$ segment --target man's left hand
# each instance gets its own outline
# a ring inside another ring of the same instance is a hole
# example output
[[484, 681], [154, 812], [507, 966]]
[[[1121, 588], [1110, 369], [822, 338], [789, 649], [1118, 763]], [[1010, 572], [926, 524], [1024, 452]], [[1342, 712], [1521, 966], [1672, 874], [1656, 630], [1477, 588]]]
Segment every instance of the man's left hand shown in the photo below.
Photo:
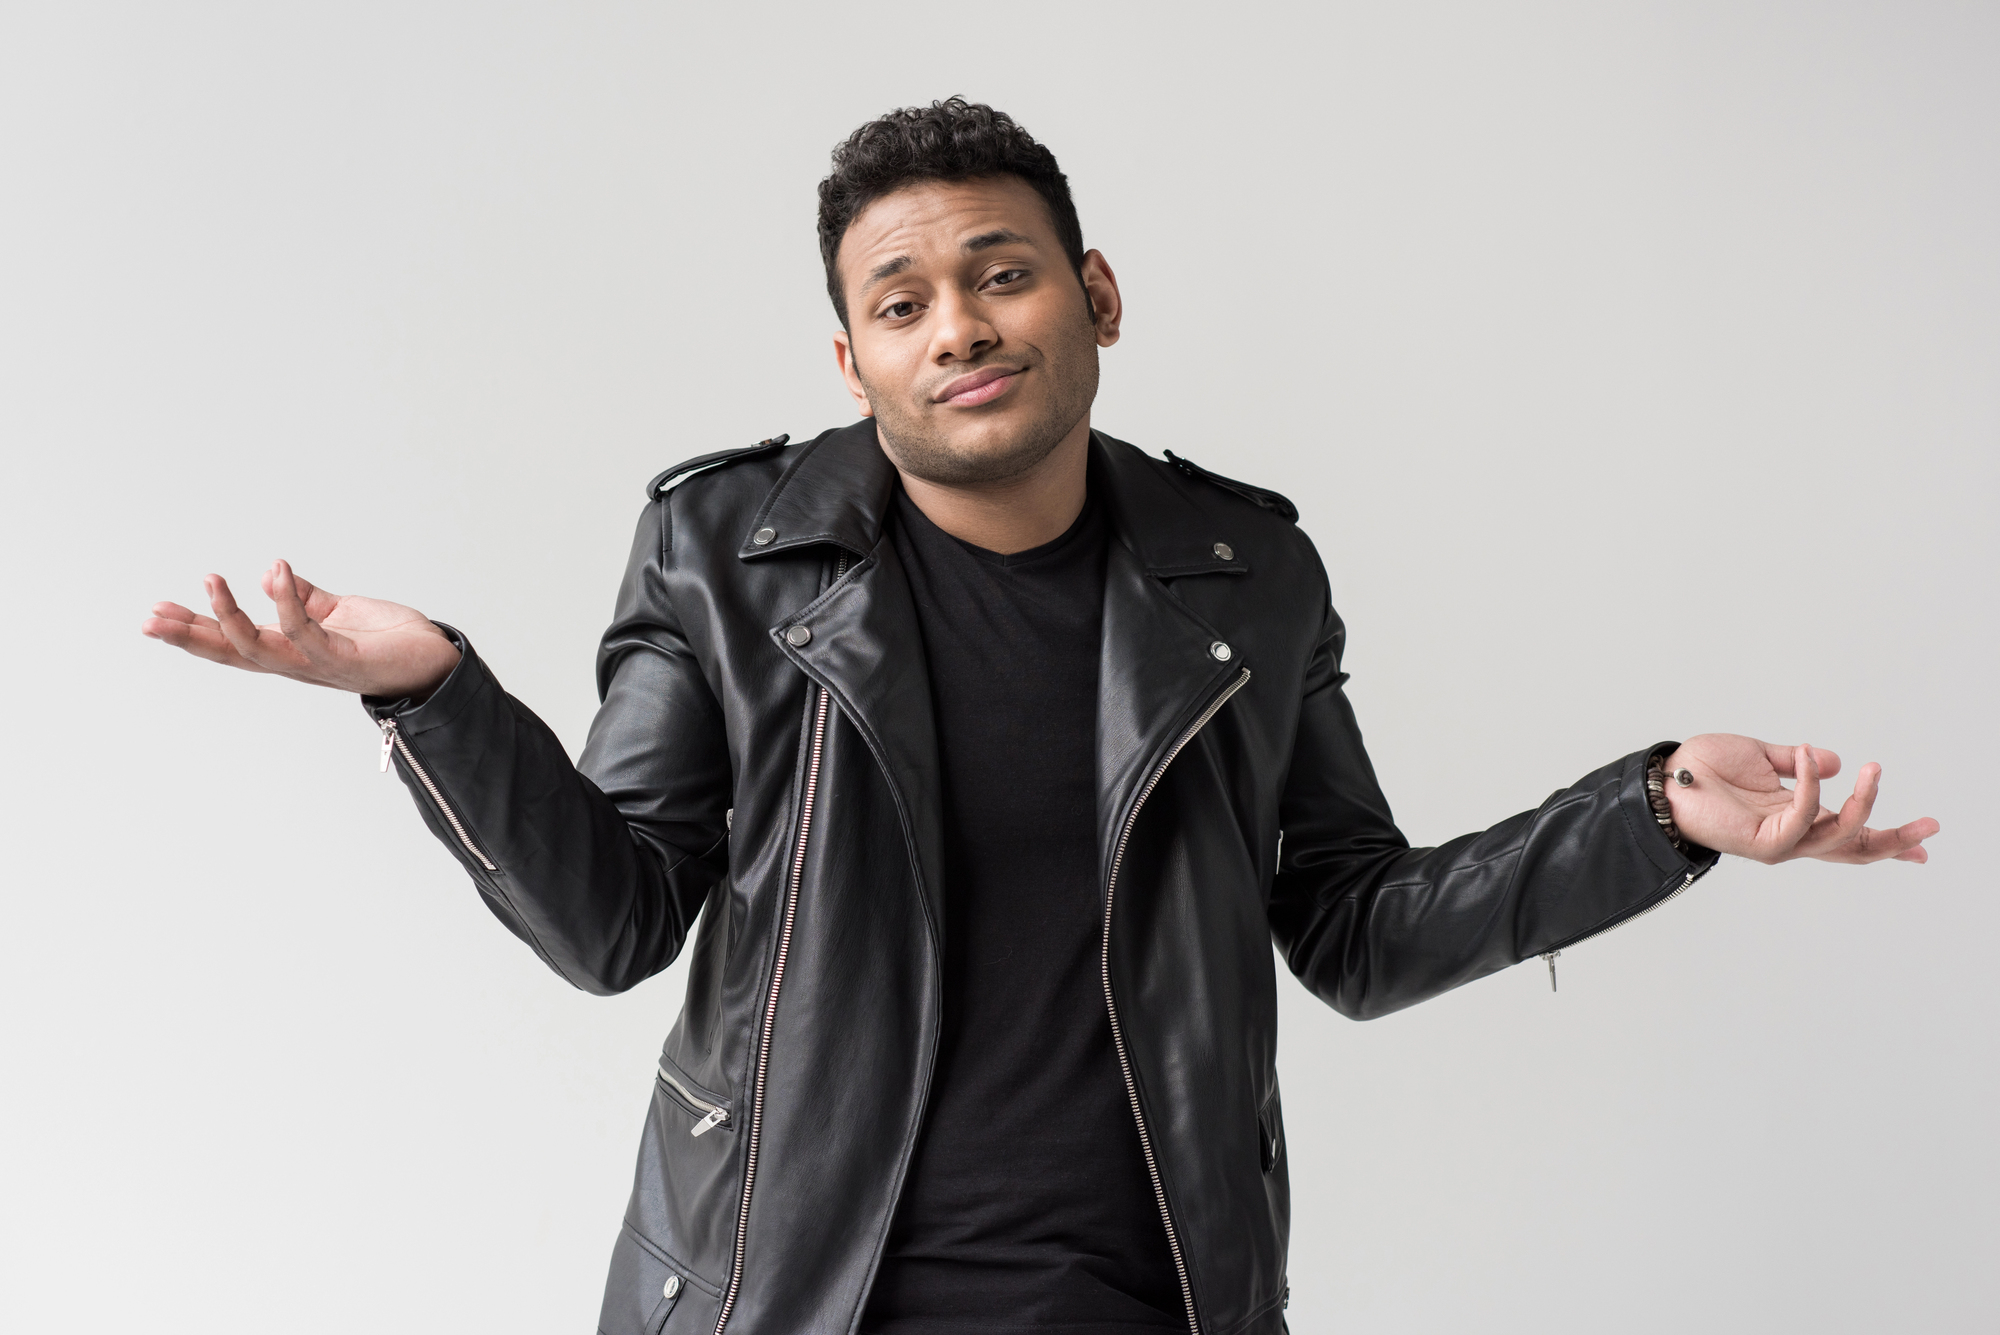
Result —
[[[1879, 790], [1881, 767], [1872, 762], [1861, 767], [1853, 793], [1837, 813], [1820, 804], [1820, 780], [1838, 774], [1842, 762], [1832, 751], [1805, 745], [1783, 747], [1735, 734], [1706, 734], [1687, 740], [1665, 760], [1666, 790], [1675, 823], [1685, 838], [1712, 849], [1768, 864], [1809, 857], [1834, 862], [1861, 864], [1891, 859], [1922, 863], [1928, 858], [1922, 842], [1940, 830], [1938, 821], [1924, 817], [1892, 830], [1869, 829], [1866, 824]], [[1694, 779], [1684, 787], [1673, 776], [1684, 767]], [[1793, 778], [1796, 786], [1787, 791], [1780, 779]]]

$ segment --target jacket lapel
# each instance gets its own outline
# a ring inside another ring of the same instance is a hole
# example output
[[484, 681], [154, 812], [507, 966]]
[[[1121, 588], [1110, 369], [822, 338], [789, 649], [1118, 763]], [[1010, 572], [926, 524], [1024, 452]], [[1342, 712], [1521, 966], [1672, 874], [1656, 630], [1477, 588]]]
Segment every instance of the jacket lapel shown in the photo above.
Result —
[[1115, 535], [1107, 557], [1100, 663], [1098, 725], [1098, 812], [1102, 882], [1108, 881], [1123, 826], [1147, 782], [1203, 706], [1244, 670], [1241, 656], [1233, 646], [1216, 656], [1223, 637], [1173, 594], [1162, 575], [1229, 569], [1212, 551], [1218, 536], [1207, 533], [1202, 514], [1159, 476], [1157, 464], [1131, 446], [1093, 432], [1091, 484], [1108, 504]]
[[876, 442], [873, 421], [864, 421], [813, 440], [766, 497], [738, 555], [748, 561], [818, 545], [833, 545], [851, 554], [850, 569], [822, 593], [769, 628], [774, 645], [814, 681], [828, 690], [841, 713], [861, 735], [887, 778], [898, 806], [934, 928], [943, 921], [941, 780], [927, 667], [910, 586], [885, 527], [896, 484], [895, 472]]

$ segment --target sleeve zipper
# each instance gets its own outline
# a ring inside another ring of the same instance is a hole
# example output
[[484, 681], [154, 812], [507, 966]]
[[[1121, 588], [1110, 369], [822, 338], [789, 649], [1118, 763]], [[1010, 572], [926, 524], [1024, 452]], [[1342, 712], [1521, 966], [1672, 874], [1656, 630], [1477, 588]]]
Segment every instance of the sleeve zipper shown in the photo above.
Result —
[[1563, 948], [1571, 947], [1593, 939], [1655, 911], [1690, 888], [1697, 878], [1698, 872], [1691, 870], [1686, 873], [1682, 883], [1656, 901], [1635, 913], [1606, 927], [1564, 943], [1564, 947], [1557, 947], [1541, 953], [1540, 958], [1547, 964], [1552, 993], [1557, 990], [1556, 959], [1561, 956]]
[[465, 850], [489, 872], [497, 872], [498, 868], [471, 840], [465, 828], [437, 785], [417, 758], [407, 738], [402, 736], [397, 719], [390, 717], [379, 720], [383, 738], [379, 769], [387, 773], [393, 754], [399, 750], [412, 772], [429, 795]]

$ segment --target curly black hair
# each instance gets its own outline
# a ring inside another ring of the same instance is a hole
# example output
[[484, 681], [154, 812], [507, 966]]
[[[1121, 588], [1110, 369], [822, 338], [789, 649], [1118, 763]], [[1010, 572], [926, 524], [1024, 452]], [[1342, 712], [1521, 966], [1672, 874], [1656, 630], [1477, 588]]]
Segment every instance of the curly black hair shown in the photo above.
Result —
[[906, 185], [928, 181], [946, 182], [1013, 174], [1034, 188], [1045, 202], [1069, 262], [1080, 277], [1085, 252], [1080, 225], [1067, 182], [1053, 155], [1004, 112], [954, 96], [927, 106], [898, 108], [862, 125], [832, 151], [832, 172], [819, 184], [818, 236], [830, 296], [844, 328], [849, 324], [846, 302], [836, 267], [837, 252], [847, 228], [870, 203]]

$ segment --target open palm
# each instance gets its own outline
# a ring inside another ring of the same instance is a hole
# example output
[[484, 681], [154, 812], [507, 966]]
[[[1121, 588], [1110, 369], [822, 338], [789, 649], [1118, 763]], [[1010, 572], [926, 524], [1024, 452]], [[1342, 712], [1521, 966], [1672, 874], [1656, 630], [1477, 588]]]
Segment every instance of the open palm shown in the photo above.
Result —
[[[1707, 733], [1684, 742], [1664, 763], [1669, 774], [1685, 767], [1694, 781], [1685, 787], [1669, 778], [1666, 788], [1675, 823], [1684, 836], [1706, 847], [1769, 864], [1805, 857], [1855, 864], [1891, 859], [1921, 863], [1928, 860], [1922, 842], [1939, 831], [1939, 822], [1925, 817], [1892, 830], [1871, 829], [1866, 824], [1879, 790], [1881, 767], [1871, 762], [1861, 768], [1852, 794], [1837, 813], [1820, 804], [1820, 779], [1838, 774], [1841, 762], [1835, 752], [1808, 746], [1780, 746], [1737, 735]], [[1792, 790], [1782, 786], [1784, 777], [1796, 780]]]
[[212, 573], [203, 580], [215, 617], [202, 616], [172, 601], [156, 603], [141, 632], [216, 663], [363, 694], [394, 697], [427, 695], [441, 683], [458, 661], [459, 651], [426, 616], [407, 606], [356, 596], [330, 594], [296, 575], [285, 561], [277, 561], [264, 573], [260, 585], [277, 606], [277, 624], [256, 625], [239, 607], [225, 579]]

